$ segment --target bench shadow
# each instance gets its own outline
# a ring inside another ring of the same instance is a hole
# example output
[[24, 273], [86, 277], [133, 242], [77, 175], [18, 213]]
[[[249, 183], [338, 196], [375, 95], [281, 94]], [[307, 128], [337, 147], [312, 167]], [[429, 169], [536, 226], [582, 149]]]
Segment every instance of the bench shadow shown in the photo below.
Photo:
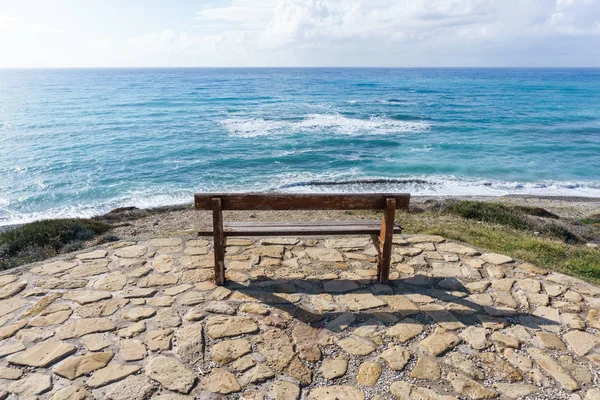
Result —
[[[313, 327], [326, 328], [337, 333], [350, 325], [382, 325], [389, 326], [401, 321], [424, 324], [440, 324], [461, 322], [465, 327], [474, 326], [483, 326], [484, 322], [511, 325], [520, 325], [534, 330], [549, 329], [560, 326], [559, 322], [526, 312], [499, 306], [485, 306], [474, 302], [467, 297], [471, 294], [466, 289], [450, 290], [428, 287], [424, 287], [407, 284], [404, 279], [393, 280], [387, 285], [382, 285], [368, 279], [356, 281], [339, 279], [331, 281], [317, 280], [306, 280], [279, 279], [275, 280], [253, 280], [243, 283], [228, 281], [225, 288], [248, 297], [248, 301], [254, 301], [268, 305], [292, 316], [298, 320]], [[417, 308], [403, 309], [386, 304], [363, 310], [359, 304], [356, 310], [342, 308], [319, 310], [310, 302], [295, 301], [294, 296], [300, 294], [316, 295], [329, 294], [335, 297], [352, 294], [373, 294], [378, 297], [384, 296], [403, 295], [416, 295], [429, 296], [424, 303], [413, 302]], [[345, 291], [332, 292], [325, 289], [324, 285], [352, 289]], [[428, 304], [441, 304], [445, 304], [443, 309]], [[244, 302], [243, 297], [238, 295], [240, 302]]]

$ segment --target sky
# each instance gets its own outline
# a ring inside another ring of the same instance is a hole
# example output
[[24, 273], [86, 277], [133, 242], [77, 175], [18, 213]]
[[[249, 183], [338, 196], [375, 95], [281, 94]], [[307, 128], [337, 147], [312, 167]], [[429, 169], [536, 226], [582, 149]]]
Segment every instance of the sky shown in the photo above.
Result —
[[18, 0], [0, 0], [0, 68], [35, 67], [303, 67], [307, 66], [394, 67], [600, 67], [600, 0], [195, 0]]

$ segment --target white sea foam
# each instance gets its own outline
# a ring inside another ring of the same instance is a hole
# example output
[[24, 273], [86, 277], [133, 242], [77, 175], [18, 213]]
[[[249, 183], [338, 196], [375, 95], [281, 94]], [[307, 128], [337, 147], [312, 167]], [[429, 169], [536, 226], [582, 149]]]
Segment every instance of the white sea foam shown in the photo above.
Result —
[[409, 176], [394, 178], [361, 175], [358, 170], [352, 169], [344, 173], [287, 173], [274, 176], [267, 182], [258, 181], [225, 188], [219, 187], [217, 183], [201, 188], [191, 189], [151, 188], [141, 191], [131, 192], [114, 199], [87, 204], [67, 205], [37, 212], [21, 212], [13, 210], [7, 198], [0, 198], [0, 226], [26, 223], [44, 219], [80, 217], [87, 218], [103, 214], [118, 207], [133, 206], [140, 208], [147, 208], [192, 203], [194, 191], [215, 192], [242, 192], [271, 191], [295, 193], [349, 193], [372, 192], [407, 192], [417, 196], [499, 196], [511, 194], [522, 194], [552, 196], [600, 197], [600, 182], [568, 182], [550, 181], [530, 183], [455, 177], [451, 176]]
[[332, 132], [336, 134], [356, 135], [402, 133], [414, 133], [423, 132], [429, 129], [430, 125], [424, 122], [400, 121], [381, 117], [373, 116], [368, 119], [351, 118], [338, 114], [309, 114], [304, 119], [295, 121], [271, 120], [266, 120], [262, 118], [230, 118], [220, 122], [232, 135], [246, 138], [269, 135], [286, 134], [292, 134], [304, 132]]
[[565, 196], [600, 197], [600, 182], [567, 182], [553, 181], [531, 182], [514, 182], [498, 180], [488, 180], [450, 176], [408, 176], [399, 178], [379, 177], [369, 177], [355, 174], [351, 171], [344, 174], [283, 174], [273, 178], [274, 182], [280, 182], [279, 186], [274, 186], [269, 190], [304, 193], [335, 193], [386, 192], [409, 192], [414, 195], [427, 196], [445, 196], [450, 195], [473, 196], [501, 196], [511, 194], [524, 194], [546, 196]]

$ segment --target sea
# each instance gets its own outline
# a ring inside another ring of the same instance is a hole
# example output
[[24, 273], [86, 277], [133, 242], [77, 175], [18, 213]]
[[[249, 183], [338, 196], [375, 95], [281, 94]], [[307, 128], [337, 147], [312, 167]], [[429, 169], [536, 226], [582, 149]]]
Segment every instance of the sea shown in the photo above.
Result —
[[522, 194], [600, 197], [600, 69], [398, 69], [370, 68], [200, 69], [0, 69], [0, 226], [50, 218], [94, 216], [122, 206], [149, 207], [190, 203], [194, 192], [407, 192], [416, 195], [486, 195]]

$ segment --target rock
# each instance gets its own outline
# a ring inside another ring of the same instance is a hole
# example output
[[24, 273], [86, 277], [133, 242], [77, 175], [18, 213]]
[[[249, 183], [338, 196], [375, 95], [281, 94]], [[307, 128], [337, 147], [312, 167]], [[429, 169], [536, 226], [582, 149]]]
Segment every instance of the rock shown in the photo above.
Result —
[[448, 330], [455, 330], [464, 328], [465, 326], [459, 321], [448, 311], [438, 304], [433, 303], [431, 304], [425, 304], [420, 307], [426, 314], [439, 324], [443, 329]]
[[112, 315], [117, 311], [122, 309], [128, 304], [129, 300], [125, 299], [112, 299], [108, 300], [95, 303], [76, 308], [76, 312], [80, 317], [85, 318], [91, 318], [106, 317]]
[[203, 344], [204, 340], [201, 322], [193, 324], [187, 325], [177, 330], [177, 354], [182, 361], [194, 364], [203, 357]]
[[34, 367], [46, 367], [67, 356], [75, 352], [76, 348], [75, 346], [65, 343], [57, 341], [48, 341], [44, 342], [41, 342], [26, 350], [11, 356], [7, 359], [10, 364]]
[[144, 246], [138, 245], [134, 245], [132, 246], [124, 247], [116, 250], [114, 254], [116, 256], [122, 258], [138, 258], [146, 254], [146, 247]]
[[306, 248], [306, 254], [311, 258], [323, 262], [343, 262], [344, 260], [342, 253], [334, 249], [313, 247], [314, 248]]
[[8, 355], [12, 354], [25, 350], [25, 347], [21, 341], [11, 339], [5, 342], [4, 345], [0, 346], [0, 358], [4, 357]]
[[100, 259], [106, 257], [107, 253], [107, 251], [103, 249], [99, 249], [97, 250], [79, 254], [75, 257], [81, 260], [89, 260]]
[[4, 340], [5, 339], [11, 337], [17, 332], [26, 326], [28, 324], [24, 321], [20, 321], [16, 323], [11, 325], [0, 328], [0, 340]]
[[504, 347], [508, 347], [516, 349], [520, 348], [520, 343], [518, 339], [504, 334], [500, 332], [493, 332], [490, 338], [496, 345], [496, 346], [504, 348]]
[[485, 352], [478, 355], [479, 360], [481, 361], [481, 365], [496, 379], [503, 380], [501, 381], [515, 382], [523, 380], [523, 377], [511, 366], [503, 360], [500, 356], [495, 353], [491, 352]]
[[368, 340], [364, 339], [360, 339], [349, 337], [339, 340], [337, 343], [340, 347], [350, 354], [357, 356], [364, 356], [369, 354], [375, 350], [376, 348], [375, 344]]
[[146, 330], [146, 325], [145, 321], [142, 321], [135, 323], [128, 326], [124, 328], [120, 329], [116, 332], [118, 337], [125, 338], [129, 338], [134, 337], [142, 333]]
[[148, 288], [164, 286], [168, 286], [177, 284], [179, 278], [175, 275], [161, 275], [151, 274], [139, 280], [137, 285], [141, 288]]
[[490, 342], [487, 340], [486, 336], [487, 334], [485, 329], [480, 327], [471, 326], [459, 333], [459, 337], [469, 344], [473, 349], [478, 350], [482, 350], [490, 346]]
[[126, 319], [133, 322], [137, 322], [141, 320], [149, 318], [155, 315], [156, 311], [152, 308], [148, 307], [134, 307], [124, 312], [122, 316]]
[[[123, 290], [120, 294], [124, 299], [139, 298], [150, 297], [157, 293], [155, 289], [141, 288], [132, 288], [134, 289], [129, 289]], [[165, 294], [170, 295], [172, 294], [167, 293], [167, 290], [164, 290]]]
[[75, 321], [69, 324], [61, 326], [57, 331], [57, 337], [60, 339], [68, 339], [82, 336], [93, 333], [112, 331], [116, 329], [116, 327], [108, 318], [83, 318]]
[[394, 338], [395, 340], [403, 343], [419, 335], [423, 332], [423, 325], [415, 320], [410, 318], [407, 318], [402, 321], [391, 327], [387, 330], [386, 335]]
[[203, 386], [212, 393], [228, 394], [240, 391], [241, 387], [235, 376], [225, 369], [223, 368], [213, 368], [210, 375], [202, 381]]
[[391, 384], [390, 388], [390, 392], [397, 398], [403, 400], [457, 400], [455, 397], [451, 396], [438, 395], [437, 393], [430, 389], [419, 387], [404, 381], [398, 381]]
[[269, 397], [274, 399], [281, 400], [297, 400], [300, 395], [300, 388], [296, 384], [286, 381], [280, 380], [273, 383], [270, 387], [268, 394]]
[[556, 335], [551, 333], [541, 331], [536, 333], [537, 338], [539, 339], [545, 349], [564, 351], [568, 351], [565, 345], [560, 338]]
[[600, 310], [596, 309], [590, 309], [588, 313], [586, 318], [589, 325], [591, 327], [595, 329], [600, 329]]
[[498, 382], [493, 385], [504, 395], [509, 398], [514, 399], [520, 398], [539, 392], [539, 390], [536, 386], [528, 384], [524, 384], [504, 383]]
[[220, 364], [226, 364], [235, 360], [246, 354], [250, 353], [252, 351], [250, 343], [245, 339], [237, 339], [233, 340], [227, 340], [217, 343], [212, 347], [211, 354], [213, 362]]
[[326, 379], [334, 379], [342, 376], [346, 373], [348, 365], [348, 359], [339, 357], [337, 358], [325, 358], [322, 363], [321, 370], [322, 375]]
[[308, 397], [308, 400], [342, 400], [340, 399], [349, 400], [364, 400], [365, 396], [363, 392], [358, 388], [353, 386], [329, 386], [327, 387], [320, 387], [312, 389]]
[[485, 253], [480, 256], [481, 257], [479, 258], [488, 263], [493, 264], [500, 265], [515, 261], [512, 258], [504, 255], [493, 253]]
[[130, 376], [115, 386], [108, 394], [108, 399], [113, 400], [144, 400], [149, 398], [157, 389], [147, 377], [139, 375], [141, 376]]
[[206, 332], [208, 336], [214, 339], [236, 336], [243, 334], [259, 332], [258, 326], [254, 320], [244, 317], [232, 317], [217, 316], [208, 318], [206, 325]]
[[168, 309], [163, 309], [158, 312], [156, 319], [156, 325], [161, 328], [174, 328], [178, 327], [182, 324], [182, 320], [177, 311], [177, 309], [173, 308], [166, 308]]
[[4, 286], [18, 280], [18, 277], [15, 275], [1, 275], [0, 278], [0, 287]]
[[[154, 307], [169, 307], [173, 305], [176, 299], [170, 296], [157, 296], [147, 300], [147, 304]], [[184, 305], [191, 305], [189, 304], [181, 304]]]
[[0, 367], [0, 379], [15, 380], [20, 379], [24, 373], [23, 370], [15, 368]]
[[346, 329], [350, 326], [355, 322], [356, 318], [353, 314], [349, 313], [343, 313], [325, 325], [325, 329], [335, 332], [340, 332]]
[[195, 374], [190, 371], [182, 364], [175, 360], [175, 359], [163, 356], [158, 356], [151, 359], [146, 366], [145, 372], [148, 377], [157, 381], [166, 389], [186, 394], [190, 391], [195, 381]]
[[160, 330], [151, 331], [147, 333], [145, 338], [146, 344], [149, 350], [161, 352], [159, 351], [169, 350], [171, 347], [171, 342], [173, 334], [173, 329], [164, 329]]
[[8, 385], [8, 390], [23, 399], [31, 396], [35, 396], [49, 391], [53, 386], [51, 377], [40, 373], [33, 373]]
[[437, 361], [433, 358], [425, 356], [420, 357], [410, 373], [410, 377], [415, 379], [436, 381], [440, 379], [441, 375], [441, 369]]
[[448, 375], [447, 379], [451, 384], [455, 391], [472, 399], [490, 399], [498, 397], [498, 393], [496, 391], [486, 388], [477, 382], [465, 376], [450, 372]]
[[459, 337], [447, 331], [442, 328], [436, 328], [433, 334], [432, 334], [420, 342], [429, 352], [435, 356], [440, 355], [448, 351], [458, 345], [461, 341]]
[[54, 369], [54, 373], [70, 380], [73, 380], [88, 373], [104, 367], [109, 363], [113, 356], [113, 352], [102, 352], [94, 353], [90, 352], [82, 356], [75, 357], [71, 357], [62, 362]]
[[310, 369], [306, 367], [298, 357], [294, 357], [285, 370], [285, 374], [299, 381], [301, 386], [308, 386], [312, 381], [312, 373]]
[[47, 263], [42, 265], [38, 267], [35, 267], [30, 270], [30, 273], [34, 274], [43, 275], [51, 275], [60, 274], [66, 272], [71, 269], [78, 265], [76, 262], [60, 261], [54, 261], [56, 262]]
[[232, 367], [235, 371], [239, 372], [243, 372], [251, 368], [257, 364], [251, 356], [245, 356], [238, 359], [231, 364]]
[[290, 363], [294, 356], [294, 351], [292, 343], [286, 333], [282, 330], [275, 328], [270, 328], [254, 338], [254, 343], [258, 352], [264, 357], [270, 365], [274, 367], [276, 371], [280, 372]]
[[63, 290], [72, 289], [84, 288], [88, 284], [88, 280], [84, 279], [53, 278], [49, 278], [41, 280], [35, 281], [35, 285], [40, 288], [45, 289], [65, 289]]
[[199, 292], [195, 291], [190, 291], [181, 296], [178, 301], [180, 305], [185, 306], [193, 306], [201, 303], [205, 301], [205, 298], [203, 294]]
[[88, 350], [93, 352], [98, 351], [107, 347], [111, 345], [111, 341], [106, 338], [104, 334], [91, 334], [82, 337], [81, 340], [83, 345]]
[[380, 354], [380, 356], [388, 365], [392, 370], [397, 371], [401, 371], [405, 366], [407, 364], [410, 357], [410, 353], [404, 348], [400, 346], [394, 346], [389, 348]]
[[71, 385], [57, 391], [49, 400], [95, 400], [91, 393], [86, 390], [81, 384], [75, 383]]
[[349, 291], [354, 290], [359, 288], [358, 284], [353, 281], [347, 280], [342, 281], [338, 280], [332, 280], [323, 282], [324, 291], [328, 293], [340, 293]]
[[177, 237], [172, 237], [174, 238], [162, 238], [152, 239], [147, 242], [148, 246], [155, 247], [176, 247], [181, 245], [182, 243], [182, 239]]
[[374, 387], [377, 383], [381, 375], [382, 371], [381, 364], [374, 362], [370, 362], [366, 361], [361, 364], [356, 380], [361, 385], [370, 387]]
[[337, 296], [337, 301], [341, 304], [346, 306], [350, 310], [355, 311], [359, 311], [384, 306], [386, 303], [376, 297], [372, 294], [368, 293], [362, 293], [358, 294], [348, 294]]
[[565, 333], [564, 338], [575, 353], [579, 356], [584, 356], [592, 349], [596, 346], [600, 344], [600, 338], [589, 333], [576, 330]]
[[464, 374], [473, 379], [482, 380], [485, 378], [484, 372], [475, 365], [475, 363], [461, 353], [455, 352], [450, 355], [446, 358], [445, 363], [450, 366], [453, 370], [457, 370]]
[[207, 304], [204, 308], [204, 310], [211, 313], [220, 314], [234, 315], [236, 312], [236, 308], [224, 301], [214, 301]]
[[470, 247], [469, 247], [455, 243], [448, 242], [444, 243], [438, 245], [437, 247], [439, 251], [453, 253], [461, 255], [474, 256], [480, 254], [480, 252]]
[[126, 339], [120, 341], [120, 353], [123, 360], [128, 361], [136, 361], [141, 360], [145, 358], [147, 353], [146, 348], [143, 343], [136, 340]]
[[267, 366], [263, 364], [259, 364], [254, 368], [246, 372], [241, 379], [244, 385], [251, 383], [261, 383], [269, 379], [274, 377], [275, 375], [272, 369]]
[[512, 349], [505, 349], [503, 354], [508, 361], [513, 365], [525, 373], [529, 373], [533, 367], [533, 363], [530, 359], [523, 355], [517, 352]]
[[11, 283], [6, 285], [2, 287], [0, 287], [0, 299], [5, 299], [13, 296], [20, 292], [27, 286], [27, 282], [14, 282], [16, 283]]
[[539, 366], [550, 375], [565, 389], [571, 391], [579, 389], [579, 384], [571, 378], [557, 362], [541, 350], [532, 348], [528, 348], [527, 350], [530, 355]]
[[594, 388], [588, 391], [585, 396], [585, 400], [600, 400], [600, 389]]
[[104, 368], [97, 370], [86, 382], [87, 386], [94, 388], [104, 386], [114, 382], [120, 381], [130, 375], [135, 373], [141, 369], [141, 367], [137, 365], [124, 365], [113, 363]]
[[126, 275], [120, 272], [111, 272], [111, 273], [104, 275], [97, 280], [93, 285], [94, 289], [98, 290], [111, 291], [121, 290], [126, 285], [127, 281]]

